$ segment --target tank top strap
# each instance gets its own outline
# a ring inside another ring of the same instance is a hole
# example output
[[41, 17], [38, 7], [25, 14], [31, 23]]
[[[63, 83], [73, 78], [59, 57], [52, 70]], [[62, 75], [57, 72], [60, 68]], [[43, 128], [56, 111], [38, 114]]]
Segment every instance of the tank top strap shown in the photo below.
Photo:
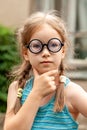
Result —
[[69, 78], [65, 76], [66, 80], [64, 84], [65, 86], [66, 88], [67, 86], [70, 82], [70, 79]]

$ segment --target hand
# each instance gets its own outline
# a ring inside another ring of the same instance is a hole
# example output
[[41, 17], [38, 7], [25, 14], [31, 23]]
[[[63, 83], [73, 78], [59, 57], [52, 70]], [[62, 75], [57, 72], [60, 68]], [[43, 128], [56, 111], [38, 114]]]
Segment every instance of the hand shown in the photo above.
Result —
[[39, 74], [36, 69], [33, 69], [34, 75], [34, 82], [32, 91], [33, 91], [39, 95], [40, 97], [41, 95], [41, 99], [42, 98], [55, 91], [56, 89], [56, 85], [55, 78], [58, 74], [58, 70], [53, 70], [40, 75]]

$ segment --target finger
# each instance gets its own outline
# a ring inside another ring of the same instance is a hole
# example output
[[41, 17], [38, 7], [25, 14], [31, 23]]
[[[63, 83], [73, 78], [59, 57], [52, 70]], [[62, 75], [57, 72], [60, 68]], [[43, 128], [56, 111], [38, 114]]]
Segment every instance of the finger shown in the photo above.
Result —
[[51, 81], [54, 81], [55, 79], [54, 75], [53, 77], [52, 75], [50, 78]]
[[56, 90], [56, 86], [54, 82], [51, 82], [51, 88], [52, 90]]
[[56, 87], [56, 82], [55, 81], [51, 81], [53, 86], [54, 84]]
[[56, 90], [56, 86], [54, 85], [52, 85], [52, 90]]
[[33, 67], [33, 72], [35, 77], [38, 77], [39, 75], [38, 71], [34, 68]]

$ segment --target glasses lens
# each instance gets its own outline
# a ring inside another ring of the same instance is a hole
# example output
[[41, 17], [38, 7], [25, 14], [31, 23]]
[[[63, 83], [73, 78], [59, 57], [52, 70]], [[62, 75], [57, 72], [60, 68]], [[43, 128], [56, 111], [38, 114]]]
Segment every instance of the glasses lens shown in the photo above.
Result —
[[61, 44], [60, 40], [59, 40], [55, 38], [53, 39], [52, 39], [49, 41], [48, 46], [49, 50], [55, 53], [56, 52], [58, 52], [61, 48], [62, 47]]
[[41, 51], [42, 47], [42, 45], [40, 41], [36, 39], [35, 39], [31, 41], [29, 45], [29, 48], [31, 52], [35, 53], [39, 53]]

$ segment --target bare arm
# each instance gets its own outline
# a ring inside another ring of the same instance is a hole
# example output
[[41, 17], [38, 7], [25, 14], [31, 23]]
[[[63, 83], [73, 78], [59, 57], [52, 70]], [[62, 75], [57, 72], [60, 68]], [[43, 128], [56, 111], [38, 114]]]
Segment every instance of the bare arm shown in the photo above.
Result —
[[27, 130], [31, 129], [33, 122], [39, 107], [41, 102], [41, 99], [45, 96], [55, 91], [56, 89], [55, 81], [53, 80], [55, 80], [54, 75], [58, 72], [56, 71], [52, 71], [48, 72], [39, 76], [38, 74], [38, 77], [35, 71], [35, 78], [36, 76], [34, 83], [33, 88], [29, 95], [28, 96], [28, 97], [23, 105], [15, 115], [14, 108], [14, 106], [16, 101], [17, 85], [17, 83], [12, 83], [9, 88], [8, 94], [7, 109], [5, 121], [4, 130]]
[[72, 95], [71, 98], [72, 105], [76, 108], [79, 113], [83, 114], [83, 116], [87, 117], [87, 94], [86, 90], [85, 92], [83, 88], [76, 84], [72, 82], [70, 83], [71, 89], [70, 91], [69, 89], [69, 94]]
[[5, 119], [4, 130], [16, 130], [14, 129], [23, 130], [29, 130], [29, 128], [31, 128], [33, 121], [38, 109], [40, 102], [41, 98], [37, 95], [37, 92], [36, 94], [33, 92], [31, 92], [26, 101], [19, 111], [15, 114], [14, 110], [14, 106], [16, 102], [16, 96], [17, 92], [15, 84], [16, 85], [18, 84], [12, 83], [9, 88], [8, 94], [7, 109], [6, 115]]

